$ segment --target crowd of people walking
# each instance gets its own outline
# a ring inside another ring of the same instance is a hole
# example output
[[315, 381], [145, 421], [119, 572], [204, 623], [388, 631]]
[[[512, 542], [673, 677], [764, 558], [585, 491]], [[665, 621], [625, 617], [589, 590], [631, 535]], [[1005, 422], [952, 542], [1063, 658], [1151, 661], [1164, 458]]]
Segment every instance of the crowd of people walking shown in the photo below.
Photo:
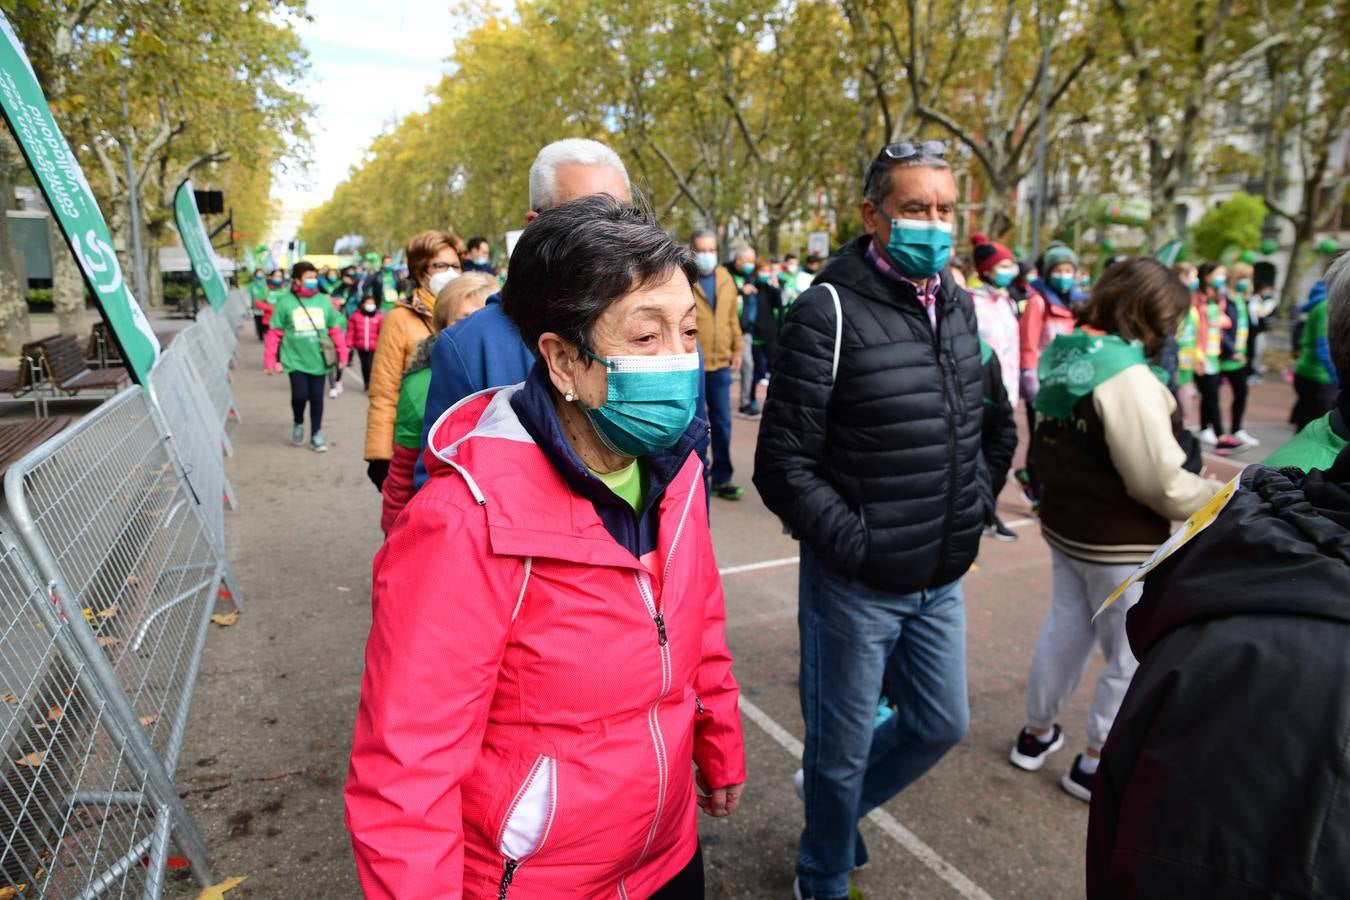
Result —
[[[1060, 780], [1065, 791], [1089, 803], [1088, 897], [1335, 896], [1350, 893], [1350, 813], [1338, 799], [1350, 729], [1344, 641], [1350, 620], [1350, 410], [1338, 385], [1350, 371], [1350, 258], [1338, 259], [1310, 295], [1296, 345], [1294, 440], [1228, 487], [1205, 475], [1204, 459], [1258, 446], [1243, 419], [1276, 305], [1250, 265], [1111, 257], [1093, 268], [1058, 242], [1030, 260], [981, 233], [956, 257], [957, 185], [941, 142], [900, 141], [881, 149], [867, 171], [859, 210], [863, 230], [828, 257], [770, 259], [710, 228], [674, 240], [633, 192], [621, 157], [596, 141], [568, 139], [542, 148], [530, 172], [523, 233], [499, 275], [487, 240], [440, 229], [414, 235], [400, 253], [320, 273], [310, 263], [255, 275], [250, 285], [266, 371], [289, 374], [295, 442], [323, 452], [322, 411], [354, 352], [369, 402], [363, 459], [383, 502], [364, 680], [345, 798], [362, 886], [370, 897], [703, 897], [703, 866], [695, 813], [735, 814], [747, 775], [724, 603], [709, 530], [709, 503], [743, 498], [731, 457], [731, 429], [758, 420], [752, 486], [801, 545], [798, 605], [804, 756], [794, 785], [805, 806], [793, 888], [797, 898], [849, 898], [851, 873], [869, 858], [857, 823], [920, 778], [964, 737], [969, 724], [963, 582], [983, 539], [1017, 540], [996, 512], [1006, 482], [1023, 492], [1050, 549], [1053, 588], [1027, 677], [1025, 726], [1010, 743], [1010, 763], [1034, 772], [1072, 738], [1082, 743]], [[1097, 647], [1105, 658], [1081, 732], [1058, 721]], [[1260, 768], [1272, 731], [1289, 764]], [[1020, 405], [1026, 418], [1025, 464], [1014, 473]]]

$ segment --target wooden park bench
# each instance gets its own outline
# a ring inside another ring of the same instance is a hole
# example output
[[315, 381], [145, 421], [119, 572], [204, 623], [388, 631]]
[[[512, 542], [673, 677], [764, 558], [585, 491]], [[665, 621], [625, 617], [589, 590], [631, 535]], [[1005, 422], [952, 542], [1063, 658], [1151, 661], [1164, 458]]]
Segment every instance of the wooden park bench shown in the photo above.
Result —
[[17, 370], [0, 370], [0, 392], [10, 395], [14, 399], [34, 402], [35, 416], [43, 411], [40, 395], [37, 390], [36, 360], [25, 353], [19, 357]]
[[75, 337], [59, 336], [35, 343], [41, 362], [43, 374], [49, 379], [54, 389], [53, 397], [58, 393], [73, 397], [87, 391], [104, 391], [111, 397], [128, 379], [127, 369], [119, 366], [95, 370], [88, 367], [83, 350]]
[[37, 447], [64, 429], [71, 421], [69, 417], [59, 416], [9, 424], [0, 425], [0, 481], [11, 466]]

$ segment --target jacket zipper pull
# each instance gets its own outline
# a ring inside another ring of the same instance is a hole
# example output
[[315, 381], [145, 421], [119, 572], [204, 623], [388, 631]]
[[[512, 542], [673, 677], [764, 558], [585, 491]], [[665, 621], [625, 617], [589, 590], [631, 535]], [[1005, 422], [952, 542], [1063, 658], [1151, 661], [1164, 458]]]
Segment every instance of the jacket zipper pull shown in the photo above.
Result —
[[699, 696], [696, 693], [694, 697], [696, 708], [696, 713], [699, 717], [705, 715], [705, 709]]
[[658, 611], [653, 617], [653, 619], [658, 631], [659, 646], [665, 647], [668, 643], [668, 639], [663, 615]]
[[499, 900], [507, 900], [507, 894], [515, 872], [520, 864], [517, 860], [507, 859], [504, 865], [504, 872], [500, 883], [499, 896]]

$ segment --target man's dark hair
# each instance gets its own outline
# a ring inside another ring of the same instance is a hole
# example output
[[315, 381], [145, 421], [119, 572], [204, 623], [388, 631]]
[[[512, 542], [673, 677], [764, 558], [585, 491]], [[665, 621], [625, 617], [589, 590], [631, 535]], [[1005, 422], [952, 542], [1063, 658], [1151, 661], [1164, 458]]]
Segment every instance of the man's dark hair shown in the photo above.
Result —
[[603, 194], [578, 199], [541, 212], [525, 229], [512, 254], [509, 278], [501, 291], [502, 309], [515, 324], [528, 347], [537, 355], [540, 335], [554, 332], [577, 347], [588, 347], [594, 325], [610, 305], [635, 290], [661, 283], [678, 270], [692, 286], [698, 273], [691, 251], [675, 243], [647, 212]]
[[[897, 168], [925, 167], [950, 170], [950, 164], [942, 157], [927, 152], [921, 149], [913, 155], [898, 159], [891, 156], [883, 149], [868, 167], [864, 182], [864, 197], [879, 209], [890, 192], [892, 185], [892, 172]], [[918, 142], [914, 142], [916, 147], [920, 146]]]
[[301, 280], [306, 273], [313, 272], [317, 274], [317, 268], [313, 263], [306, 261], [299, 261], [293, 265], [291, 272], [291, 279], [297, 281]]
[[1161, 348], [1167, 337], [1174, 334], [1178, 323], [1190, 304], [1190, 292], [1167, 267], [1151, 258], [1137, 257], [1118, 262], [1106, 269], [1085, 303], [1075, 312], [1078, 324], [1110, 333], [1114, 333], [1127, 340], [1138, 340], [1144, 345], [1146, 353], [1152, 357]]
[[486, 237], [479, 235], [470, 237], [466, 246], [466, 252], [471, 253], [475, 252], [479, 246], [484, 246], [489, 244]]
[[783, 261], [785, 263], [789, 261], [797, 261], [798, 257], [794, 254], [788, 254], [784, 256]]

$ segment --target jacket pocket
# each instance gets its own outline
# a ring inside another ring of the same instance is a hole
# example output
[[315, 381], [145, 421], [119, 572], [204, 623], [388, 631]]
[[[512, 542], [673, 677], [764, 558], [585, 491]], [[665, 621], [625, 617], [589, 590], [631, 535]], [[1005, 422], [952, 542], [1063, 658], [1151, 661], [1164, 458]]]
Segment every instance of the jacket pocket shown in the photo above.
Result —
[[498, 895], [501, 900], [506, 900], [511, 883], [518, 869], [529, 859], [535, 856], [543, 849], [556, 816], [557, 802], [557, 760], [540, 754], [508, 806], [496, 836], [496, 846], [503, 859], [503, 872]]

